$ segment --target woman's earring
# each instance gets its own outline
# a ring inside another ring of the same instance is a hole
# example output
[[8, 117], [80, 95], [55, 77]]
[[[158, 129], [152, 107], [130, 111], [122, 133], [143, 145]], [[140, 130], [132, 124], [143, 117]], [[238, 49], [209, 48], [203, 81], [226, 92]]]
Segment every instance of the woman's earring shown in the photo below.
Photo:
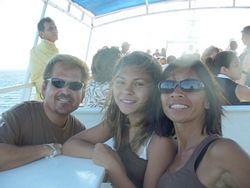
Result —
[[206, 102], [205, 107], [205, 109], [209, 109], [210, 107], [210, 106], [209, 102]]

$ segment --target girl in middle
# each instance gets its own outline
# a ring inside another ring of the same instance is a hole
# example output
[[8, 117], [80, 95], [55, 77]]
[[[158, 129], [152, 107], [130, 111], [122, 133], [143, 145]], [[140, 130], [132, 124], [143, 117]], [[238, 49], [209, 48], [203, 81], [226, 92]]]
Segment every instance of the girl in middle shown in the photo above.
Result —
[[[95, 163], [102, 166], [106, 169], [114, 187], [125, 188], [151, 188], [156, 187], [159, 178], [170, 164], [176, 152], [176, 146], [172, 136], [174, 133], [173, 127], [165, 124], [165, 117], [162, 111], [157, 87], [162, 72], [161, 67], [152, 56], [143, 52], [137, 51], [124, 56], [120, 59], [113, 72], [113, 78], [111, 84], [111, 90], [110, 97], [106, 113], [103, 122], [92, 128], [81, 132], [70, 139], [63, 145], [63, 154], [79, 157], [92, 158]], [[111, 138], [114, 140], [114, 149], [103, 143]]]

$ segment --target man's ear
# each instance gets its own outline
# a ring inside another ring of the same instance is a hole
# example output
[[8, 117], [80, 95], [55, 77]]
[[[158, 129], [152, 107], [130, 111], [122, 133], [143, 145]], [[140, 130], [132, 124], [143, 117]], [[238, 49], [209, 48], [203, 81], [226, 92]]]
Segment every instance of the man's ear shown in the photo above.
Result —
[[223, 66], [220, 68], [220, 73], [225, 74], [226, 74], [228, 70], [229, 69]]
[[39, 35], [41, 39], [44, 39], [46, 37], [44, 35], [45, 33], [41, 31], [40, 33], [39, 31]]
[[86, 88], [83, 88], [82, 91], [82, 95], [81, 100], [82, 102], [85, 96], [85, 94]]
[[45, 93], [47, 88], [47, 84], [46, 81], [43, 81], [42, 87], [41, 90], [41, 98], [45, 99], [43, 98], [45, 98]]

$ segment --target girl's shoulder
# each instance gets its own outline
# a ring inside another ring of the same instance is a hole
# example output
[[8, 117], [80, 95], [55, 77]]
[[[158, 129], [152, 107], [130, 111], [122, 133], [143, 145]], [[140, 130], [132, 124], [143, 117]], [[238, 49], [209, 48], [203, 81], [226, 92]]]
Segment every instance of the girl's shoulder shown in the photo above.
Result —
[[165, 148], [169, 149], [176, 150], [177, 146], [176, 140], [172, 137], [170, 137], [160, 136], [154, 133], [153, 132], [152, 137], [148, 145], [150, 146], [148, 146], [149, 150], [151, 147], [152, 149], [155, 148], [159, 148], [160, 150]]

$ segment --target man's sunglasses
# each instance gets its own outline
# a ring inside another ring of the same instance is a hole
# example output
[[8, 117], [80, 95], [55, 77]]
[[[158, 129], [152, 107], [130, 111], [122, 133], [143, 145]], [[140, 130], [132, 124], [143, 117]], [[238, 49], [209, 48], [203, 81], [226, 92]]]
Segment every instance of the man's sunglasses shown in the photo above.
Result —
[[202, 81], [194, 79], [184, 79], [186, 80], [179, 81], [171, 80], [167, 80], [161, 81], [158, 85], [158, 87], [161, 93], [171, 93], [175, 90], [178, 85], [182, 91], [187, 92], [197, 92], [203, 90], [205, 87], [204, 83]]
[[83, 86], [84, 88], [84, 83], [76, 81], [67, 81], [59, 78], [54, 77], [50, 78], [49, 78], [45, 80], [50, 81], [53, 86], [57, 88], [63, 88], [67, 86], [69, 87], [69, 89], [76, 91], [80, 90]]

